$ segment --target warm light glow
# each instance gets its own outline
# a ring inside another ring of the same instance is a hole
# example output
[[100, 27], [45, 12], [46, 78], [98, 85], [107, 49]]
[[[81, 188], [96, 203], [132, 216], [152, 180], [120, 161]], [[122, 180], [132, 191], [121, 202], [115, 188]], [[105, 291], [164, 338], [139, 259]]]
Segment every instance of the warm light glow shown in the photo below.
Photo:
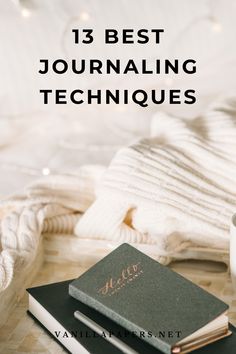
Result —
[[221, 32], [222, 31], [222, 27], [221, 23], [215, 20], [214, 19], [212, 26], [212, 30], [215, 32]]
[[26, 8], [23, 8], [22, 7], [21, 12], [22, 17], [27, 18], [29, 18], [31, 15], [31, 11], [30, 10]]
[[49, 168], [47, 167], [46, 167], [42, 169], [42, 174], [45, 176], [49, 175], [51, 172]]
[[81, 20], [85, 22], [89, 21], [90, 17], [89, 13], [88, 13], [84, 11], [82, 12], [81, 12], [80, 16], [79, 16]]

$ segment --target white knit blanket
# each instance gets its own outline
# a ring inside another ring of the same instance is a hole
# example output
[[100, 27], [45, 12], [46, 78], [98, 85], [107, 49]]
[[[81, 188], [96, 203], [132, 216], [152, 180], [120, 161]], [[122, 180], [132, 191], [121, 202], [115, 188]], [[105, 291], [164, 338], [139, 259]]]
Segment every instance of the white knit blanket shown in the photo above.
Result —
[[83, 166], [73, 176], [67, 175], [54, 175], [48, 176], [36, 182], [27, 188], [25, 194], [14, 196], [1, 202], [0, 208], [2, 217], [0, 238], [1, 242], [0, 267], [0, 291], [6, 289], [13, 278], [14, 274], [28, 264], [34, 259], [39, 241], [41, 233], [58, 233], [73, 234], [75, 225], [81, 214], [85, 211], [95, 198], [94, 192], [96, 187], [97, 182], [105, 168], [100, 166]]
[[231, 217], [236, 209], [236, 99], [230, 99], [213, 106], [207, 113], [191, 122], [157, 113], [153, 119], [151, 129], [152, 138], [142, 140], [118, 152], [107, 171], [101, 166], [83, 166], [73, 175], [48, 176], [27, 188], [24, 194], [12, 197], [1, 202], [0, 211], [2, 218], [0, 240], [1, 251], [0, 260], [0, 290], [4, 290], [11, 282], [15, 273], [34, 259], [41, 233], [74, 233], [80, 237], [96, 239], [105, 239], [126, 242], [155, 244], [156, 254], [166, 258], [161, 260], [166, 263], [171, 260], [173, 255], [193, 245], [222, 250], [229, 250], [229, 226]]

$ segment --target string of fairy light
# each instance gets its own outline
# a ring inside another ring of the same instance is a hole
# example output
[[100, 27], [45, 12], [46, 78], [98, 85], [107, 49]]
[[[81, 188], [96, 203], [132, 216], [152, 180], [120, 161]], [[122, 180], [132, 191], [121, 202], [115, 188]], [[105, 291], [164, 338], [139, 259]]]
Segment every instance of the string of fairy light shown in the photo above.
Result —
[[[207, 11], [203, 15], [193, 19], [190, 23], [177, 34], [172, 43], [170, 43], [170, 48], [173, 52], [175, 46], [182, 37], [186, 31], [190, 29], [201, 21], [209, 21], [210, 29], [217, 34], [218, 33], [222, 32], [223, 28], [222, 24], [216, 16], [214, 10], [218, 1], [211, 2], [213, 1], [211, 0], [205, 4], [207, 4]], [[34, 168], [21, 166], [5, 163], [1, 167], [14, 172], [17, 171], [27, 175], [38, 176], [42, 175], [45, 176], [49, 175], [52, 173], [59, 173], [59, 171], [55, 171], [49, 167], [50, 158], [47, 165], [41, 169]], [[27, 21], [27, 19], [31, 18], [37, 10], [37, 8], [34, 8], [34, 3], [30, 0], [11, 0], [14, 4], [20, 16]], [[65, 40], [67, 33], [71, 26], [71, 21], [81, 23], [91, 22], [93, 18], [92, 19], [92, 14], [84, 9], [78, 15], [74, 16], [69, 21], [66, 25], [62, 37], [62, 51], [66, 53], [65, 44]], [[86, 151], [97, 152], [115, 150], [121, 146], [111, 145], [99, 145], [93, 144], [89, 146], [84, 144], [78, 146], [74, 149]], [[173, 83], [173, 79], [167, 77], [163, 83], [167, 86], [171, 86]], [[121, 106], [116, 109], [124, 111], [125, 107]], [[71, 149], [71, 146], [64, 146], [64, 148]]]

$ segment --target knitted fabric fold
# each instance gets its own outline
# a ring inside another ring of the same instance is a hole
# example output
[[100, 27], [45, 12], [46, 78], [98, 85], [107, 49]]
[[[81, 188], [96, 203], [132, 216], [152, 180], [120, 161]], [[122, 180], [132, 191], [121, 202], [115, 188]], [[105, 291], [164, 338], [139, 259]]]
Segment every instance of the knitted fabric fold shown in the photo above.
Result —
[[116, 154], [104, 176], [97, 199], [77, 223], [75, 230], [76, 234], [81, 237], [87, 237], [92, 234], [94, 238], [116, 239], [125, 242], [144, 242], [156, 244], [156, 252], [166, 256], [169, 262], [174, 253], [191, 245], [210, 247], [227, 250], [229, 246], [229, 226], [231, 217], [236, 209], [236, 99], [231, 99], [226, 102], [215, 105], [204, 115], [192, 121], [187, 122], [182, 119], [168, 116], [164, 114], [156, 114], [152, 123], [152, 138], [142, 140], [128, 147], [122, 149]]
[[36, 182], [27, 189], [25, 194], [13, 197], [1, 202], [0, 209], [2, 215], [0, 239], [1, 250], [0, 257], [0, 291], [6, 289], [11, 282], [15, 273], [31, 263], [36, 254], [40, 236], [43, 233], [58, 233], [73, 234], [74, 227], [80, 216], [94, 200], [94, 193], [97, 182], [104, 170], [104, 167], [94, 166], [83, 166], [74, 176], [64, 175], [52, 175]]

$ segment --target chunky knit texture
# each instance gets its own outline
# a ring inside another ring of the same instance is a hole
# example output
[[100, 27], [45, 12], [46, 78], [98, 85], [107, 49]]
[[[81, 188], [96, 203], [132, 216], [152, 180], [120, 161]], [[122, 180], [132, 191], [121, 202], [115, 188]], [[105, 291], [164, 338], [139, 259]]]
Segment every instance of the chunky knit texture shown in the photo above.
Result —
[[107, 171], [95, 202], [78, 222], [75, 231], [80, 237], [88, 237], [113, 239], [128, 242], [143, 242], [156, 244], [156, 250], [160, 255], [168, 257], [168, 262], [173, 254], [191, 245], [228, 249], [229, 245], [229, 228], [231, 216], [236, 209], [236, 100], [230, 100], [225, 103], [213, 106], [205, 115], [189, 122], [162, 114], [157, 114], [154, 118], [152, 124], [152, 132], [153, 138], [142, 140], [118, 152]]
[[33, 184], [26, 190], [26, 194], [15, 196], [1, 203], [1, 211], [3, 215], [1, 226], [1, 232], [0, 237], [1, 243], [0, 266], [0, 291], [5, 289], [10, 283], [13, 277], [14, 273], [26, 266], [30, 265], [35, 256], [40, 236], [43, 233], [54, 233], [73, 234], [73, 229], [81, 214], [85, 211], [95, 198], [94, 192], [97, 182], [104, 170], [104, 167], [94, 166], [84, 166], [73, 176], [49, 176]]

